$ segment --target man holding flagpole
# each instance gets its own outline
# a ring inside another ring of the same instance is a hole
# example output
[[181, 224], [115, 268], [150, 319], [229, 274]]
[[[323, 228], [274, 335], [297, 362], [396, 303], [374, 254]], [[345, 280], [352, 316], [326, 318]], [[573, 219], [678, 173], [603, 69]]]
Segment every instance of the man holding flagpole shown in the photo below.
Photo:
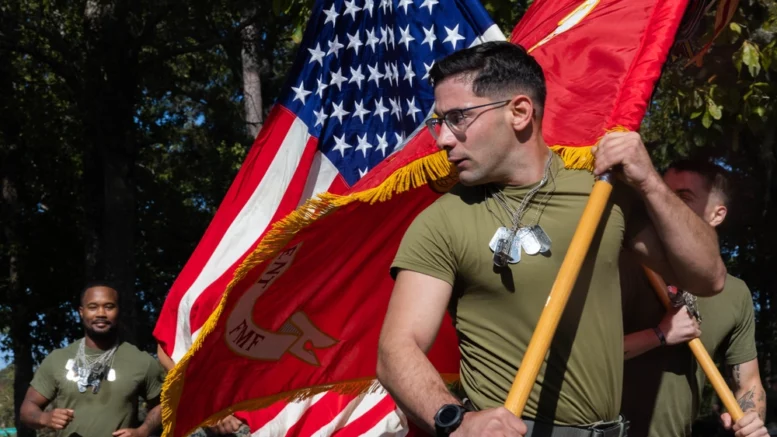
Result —
[[[436, 435], [505, 435], [626, 436], [627, 424], [619, 417], [623, 347], [617, 260], [622, 245], [631, 249], [640, 260], [696, 294], [715, 294], [723, 288], [726, 271], [719, 254], [716, 234], [670, 191], [653, 167], [639, 135], [632, 133], [608, 133], [593, 150], [596, 176], [614, 170], [625, 183], [615, 182], [614, 191], [552, 343], [550, 354], [535, 383], [522, 420], [502, 407], [595, 180], [589, 172], [568, 170], [543, 141], [542, 124], [546, 91], [543, 70], [523, 48], [507, 43], [488, 43], [455, 53], [436, 63], [430, 72], [435, 98], [435, 115], [426, 124], [458, 170], [460, 184], [420, 214], [407, 231], [391, 268], [396, 281], [381, 335], [377, 369], [379, 380], [414, 421]], [[433, 341], [448, 308], [460, 337], [462, 398], [451, 394], [425, 355]]]
[[[696, 299], [680, 291], [672, 294], [675, 307], [667, 312], [651, 288], [640, 267], [625, 253], [621, 260], [621, 275], [623, 302], [625, 368], [624, 375], [623, 411], [632, 421], [632, 437], [691, 436], [691, 427], [697, 415], [706, 377], [685, 343], [699, 337], [711, 357], [723, 356], [732, 381], [732, 390], [745, 415], [734, 425], [728, 412], [721, 417], [725, 429], [734, 429], [738, 437], [768, 436], [764, 423], [766, 412], [766, 396], [760, 377], [755, 340], [754, 315], [752, 296], [746, 284], [738, 278], [729, 276], [723, 291], [716, 296]], [[713, 228], [717, 228], [727, 218], [730, 189], [725, 170], [716, 164], [704, 161], [681, 161], [671, 165], [664, 176], [664, 181], [693, 211]], [[701, 317], [704, 323], [700, 330]]]

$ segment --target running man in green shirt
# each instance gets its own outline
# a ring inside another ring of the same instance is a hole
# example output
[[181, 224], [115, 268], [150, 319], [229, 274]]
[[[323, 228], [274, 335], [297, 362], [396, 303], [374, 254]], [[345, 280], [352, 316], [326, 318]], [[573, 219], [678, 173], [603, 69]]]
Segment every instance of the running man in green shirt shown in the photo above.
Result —
[[[698, 336], [710, 355], [724, 362], [731, 375], [732, 390], [746, 416], [732, 426], [731, 416], [726, 412], [721, 417], [724, 427], [735, 431], [739, 437], [768, 436], [765, 426], [766, 396], [760, 378], [754, 334], [754, 314], [752, 297], [746, 283], [729, 275], [724, 289], [718, 296], [697, 298], [696, 306], [702, 319], [701, 325], [683, 304], [666, 312], [638, 265], [625, 253], [621, 260], [621, 275], [623, 299], [625, 366], [622, 412], [631, 420], [630, 436], [635, 437], [691, 437], [691, 426], [697, 415], [706, 377], [685, 343]], [[682, 161], [671, 165], [664, 177], [666, 184], [697, 214], [714, 228], [725, 221], [730, 194], [725, 170], [714, 164], [703, 161]]]
[[[118, 334], [119, 320], [118, 291], [104, 282], [97, 282], [87, 286], [81, 294], [79, 312], [84, 326], [85, 336], [64, 348], [55, 350], [45, 358], [36, 372], [26, 394], [20, 411], [21, 421], [27, 426], [34, 429], [48, 428], [57, 431], [56, 435], [64, 437], [111, 437], [147, 437], [161, 425], [161, 417], [159, 399], [164, 379], [164, 372], [157, 360], [134, 346], [121, 340]], [[139, 396], [146, 400], [149, 410], [143, 424], [139, 423], [138, 415]], [[50, 403], [54, 408], [50, 411], [44, 411]]]

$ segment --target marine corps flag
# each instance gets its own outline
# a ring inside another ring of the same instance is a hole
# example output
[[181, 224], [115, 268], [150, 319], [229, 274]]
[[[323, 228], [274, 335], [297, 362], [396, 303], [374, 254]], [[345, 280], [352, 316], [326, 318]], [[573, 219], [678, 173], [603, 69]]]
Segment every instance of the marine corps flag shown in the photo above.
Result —
[[[335, 407], [302, 417], [292, 434], [283, 420], [258, 431], [262, 435], [354, 435], [371, 434], [374, 417], [364, 420], [373, 405], [361, 406], [355, 396], [379, 388], [374, 385], [378, 336], [393, 284], [388, 270], [404, 231], [416, 215], [438, 197], [452, 182], [445, 154], [436, 150], [428, 132], [418, 130], [404, 149], [381, 162], [342, 196], [326, 194], [310, 201], [276, 224], [236, 272], [216, 312], [210, 317], [195, 345], [168, 376], [163, 396], [165, 436], [183, 436], [202, 423], [211, 423], [232, 412], [272, 407], [268, 416], [278, 414], [280, 402], [345, 398], [349, 416], [343, 417]], [[572, 167], [585, 168], [591, 163], [587, 147], [595, 144], [605, 131], [618, 128], [637, 129], [685, 8], [686, 0], [535, 0], [514, 32], [512, 40], [531, 50], [545, 70], [549, 93], [544, 122], [545, 139]], [[443, 375], [454, 379], [458, 369], [456, 338], [449, 322], [445, 323], [429, 356]], [[385, 0], [386, 8], [429, 7], [452, 0]], [[383, 415], [394, 408], [389, 398], [380, 394]], [[408, 428], [401, 418], [394, 431], [403, 436]], [[304, 420], [316, 423], [306, 428]]]

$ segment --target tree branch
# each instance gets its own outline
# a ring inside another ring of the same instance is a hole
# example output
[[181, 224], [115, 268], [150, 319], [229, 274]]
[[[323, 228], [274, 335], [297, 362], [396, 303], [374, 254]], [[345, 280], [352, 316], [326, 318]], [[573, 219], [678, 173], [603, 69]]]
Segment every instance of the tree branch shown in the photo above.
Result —
[[4, 51], [13, 52], [31, 57], [38, 61], [43, 63], [50, 67], [52, 71], [63, 79], [73, 92], [80, 92], [80, 84], [77, 79], [77, 75], [75, 71], [66, 64], [57, 60], [48, 54], [36, 47], [22, 43], [17, 40], [13, 40], [6, 35], [0, 32], [0, 52]]
[[[21, 26], [20, 29], [0, 29], [0, 36], [11, 42], [22, 45], [18, 36], [22, 31], [27, 35], [33, 35], [43, 37], [48, 45], [55, 51], [61, 55], [63, 59], [72, 59], [74, 54], [71, 47], [61, 34], [51, 31], [43, 25], [41, 25], [43, 18], [42, 14], [34, 20], [9, 12], [6, 17], [6, 23], [13, 23], [17, 26]], [[12, 39], [11, 35], [15, 36]]]
[[157, 25], [161, 22], [165, 14], [162, 7], [152, 13], [144, 24], [142, 29], [136, 38], [137, 48], [139, 52], [141, 46], [153, 39], [156, 34]]
[[259, 15], [258, 13], [241, 22], [238, 26], [231, 30], [227, 36], [212, 39], [185, 47], [166, 48], [160, 51], [159, 55], [153, 58], [148, 62], [156, 62], [161, 61], [182, 55], [204, 51], [236, 38], [240, 38], [243, 30], [258, 20]]

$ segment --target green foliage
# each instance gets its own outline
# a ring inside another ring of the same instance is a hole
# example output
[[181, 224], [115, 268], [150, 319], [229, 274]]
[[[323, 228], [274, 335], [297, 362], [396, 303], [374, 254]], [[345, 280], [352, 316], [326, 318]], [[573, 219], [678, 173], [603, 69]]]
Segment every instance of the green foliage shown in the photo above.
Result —
[[8, 366], [0, 370], [0, 428], [12, 428], [14, 425], [13, 392], [13, 388], [14, 370], [13, 366]]
[[483, 0], [482, 3], [500, 29], [504, 32], [505, 37], [509, 39], [513, 29], [518, 22], [520, 17], [524, 14], [526, 10], [534, 0]]

